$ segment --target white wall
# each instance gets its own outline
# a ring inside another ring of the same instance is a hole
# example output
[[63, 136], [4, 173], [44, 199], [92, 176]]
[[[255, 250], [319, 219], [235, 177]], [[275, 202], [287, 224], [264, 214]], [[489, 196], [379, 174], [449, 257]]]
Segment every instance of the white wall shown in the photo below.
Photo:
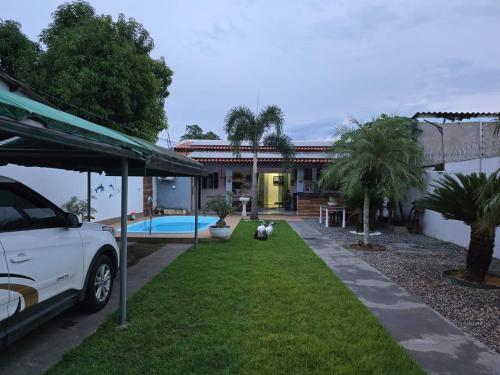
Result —
[[[87, 174], [83, 173], [47, 168], [29, 167], [24, 167], [13, 165], [8, 165], [0, 168], [0, 175], [12, 178], [21, 182], [39, 193], [60, 207], [61, 205], [69, 200], [71, 196], [76, 196], [80, 199], [87, 200]], [[96, 220], [102, 220], [120, 216], [121, 196], [121, 177], [116, 177], [101, 175], [92, 172], [92, 194], [97, 199], [92, 199], [92, 206], [97, 209]], [[129, 177], [128, 204], [128, 212], [134, 211], [138, 213], [143, 211], [143, 177]], [[94, 190], [102, 184], [104, 191], [97, 191]]]
[[[445, 220], [440, 214], [426, 209], [423, 220], [423, 232], [428, 236], [451, 242], [468, 248], [470, 237], [470, 228], [462, 222], [454, 220]], [[479, 159], [446, 163], [446, 172], [451, 173], [467, 173], [479, 172]], [[500, 166], [500, 157], [483, 159], [483, 172], [490, 174], [496, 171]], [[427, 191], [431, 191], [433, 181], [438, 180], [443, 173], [441, 172], [427, 171], [428, 183]], [[500, 259], [500, 228], [497, 227], [495, 239], [494, 256]]]

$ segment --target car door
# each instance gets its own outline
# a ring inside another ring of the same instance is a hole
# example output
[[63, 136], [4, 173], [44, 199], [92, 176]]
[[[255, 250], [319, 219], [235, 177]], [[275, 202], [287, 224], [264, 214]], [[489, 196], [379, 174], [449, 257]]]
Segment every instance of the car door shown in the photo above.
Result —
[[0, 347], [2, 347], [2, 343], [4, 340], [6, 332], [6, 327], [8, 315], [9, 293], [9, 278], [6, 260], [4, 251], [2, 246], [0, 242]]
[[83, 277], [83, 253], [81, 236], [76, 228], [68, 228], [61, 211], [45, 199], [20, 183], [0, 184], [0, 242], [2, 243], [10, 279], [10, 291], [9, 314], [24, 310], [50, 298], [71, 290], [81, 289]]

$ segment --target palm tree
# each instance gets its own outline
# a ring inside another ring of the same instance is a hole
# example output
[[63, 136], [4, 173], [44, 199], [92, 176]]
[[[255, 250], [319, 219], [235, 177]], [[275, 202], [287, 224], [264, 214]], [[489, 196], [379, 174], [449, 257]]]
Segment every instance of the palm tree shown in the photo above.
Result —
[[320, 178], [319, 182], [322, 187], [339, 186], [344, 195], [349, 196], [355, 193], [361, 184], [363, 192], [363, 243], [366, 247], [369, 243], [369, 216], [370, 200], [375, 193], [385, 192], [386, 195], [400, 196], [401, 187], [412, 186], [422, 188], [424, 184], [421, 167], [422, 152], [411, 132], [411, 120], [403, 117], [382, 115], [374, 121], [364, 124], [355, 121], [356, 128], [345, 128], [340, 130], [338, 139], [330, 149], [334, 159], [325, 170]]
[[[494, 236], [496, 229], [500, 222], [500, 190], [496, 185], [498, 179], [500, 179], [500, 168], [489, 176], [487, 183], [483, 186], [478, 194], [477, 198], [482, 202], [482, 213], [481, 217], [475, 225], [476, 229], [481, 232], [485, 231]], [[500, 136], [500, 118], [498, 118], [494, 125], [494, 136]]]
[[225, 119], [225, 130], [234, 152], [238, 157], [240, 154], [240, 150], [242, 143], [247, 143], [250, 147], [253, 154], [252, 179], [251, 190], [251, 213], [250, 217], [253, 221], [258, 219], [258, 210], [257, 201], [258, 197], [257, 180], [258, 148], [261, 144], [275, 148], [283, 157], [287, 161], [291, 160], [295, 154], [294, 147], [289, 137], [283, 133], [284, 116], [281, 110], [278, 106], [268, 106], [262, 110], [258, 115], [253, 113], [249, 108], [241, 106], [232, 108], [228, 113]]
[[[470, 281], [483, 282], [492, 258], [495, 235], [495, 229], [500, 223], [500, 218], [497, 210], [488, 223], [486, 229], [491, 225], [492, 230], [483, 230], [479, 224], [486, 217], [484, 208], [500, 191], [500, 179], [497, 174], [493, 174], [488, 178], [485, 173], [473, 174], [468, 175], [458, 174], [454, 176], [446, 175], [434, 185], [434, 190], [423, 197], [418, 203], [423, 207], [441, 213], [445, 219], [457, 220], [462, 221], [471, 227], [470, 240], [466, 261], [466, 267], [465, 278]], [[489, 188], [484, 189], [485, 185]]]

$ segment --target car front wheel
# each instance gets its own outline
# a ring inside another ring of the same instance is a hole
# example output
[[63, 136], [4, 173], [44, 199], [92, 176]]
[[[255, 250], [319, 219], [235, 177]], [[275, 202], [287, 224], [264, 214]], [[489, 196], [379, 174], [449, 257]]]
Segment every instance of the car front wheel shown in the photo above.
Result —
[[104, 255], [100, 255], [90, 270], [90, 273], [85, 298], [81, 305], [87, 312], [96, 312], [102, 309], [108, 302], [112, 291], [114, 276], [112, 262], [108, 256]]

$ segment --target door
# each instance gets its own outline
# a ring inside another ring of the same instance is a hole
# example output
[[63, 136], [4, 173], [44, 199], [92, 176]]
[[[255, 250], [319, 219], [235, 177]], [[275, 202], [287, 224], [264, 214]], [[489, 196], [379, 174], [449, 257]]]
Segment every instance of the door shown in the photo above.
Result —
[[81, 289], [83, 277], [83, 257], [82, 240], [77, 228], [68, 228], [60, 210], [45, 199], [23, 185], [15, 183], [0, 184], [0, 242], [2, 243], [10, 279], [10, 292], [9, 315], [24, 310], [70, 289]]

